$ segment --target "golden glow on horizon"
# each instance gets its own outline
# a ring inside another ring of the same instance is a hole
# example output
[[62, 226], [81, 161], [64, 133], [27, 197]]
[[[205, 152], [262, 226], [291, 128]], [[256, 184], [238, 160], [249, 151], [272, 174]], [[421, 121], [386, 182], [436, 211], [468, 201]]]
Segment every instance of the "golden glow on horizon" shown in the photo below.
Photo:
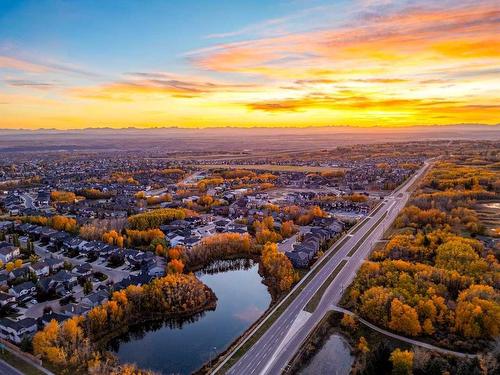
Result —
[[[216, 126], [327, 126], [340, 125], [363, 126], [401, 126], [464, 123], [497, 124], [500, 118], [500, 35], [497, 24], [500, 13], [494, 5], [473, 5], [453, 9], [431, 10], [419, 9], [366, 21], [363, 25], [307, 32], [218, 45], [187, 54], [188, 62], [202, 72], [197, 76], [158, 72], [123, 75], [123, 79], [96, 84], [66, 86], [26, 84], [12, 80], [7, 89], [0, 91], [1, 128], [56, 128], [152, 126], [207, 127]], [[42, 65], [0, 55], [0, 68], [15, 69], [26, 74], [30, 79], [39, 79], [54, 69]]]

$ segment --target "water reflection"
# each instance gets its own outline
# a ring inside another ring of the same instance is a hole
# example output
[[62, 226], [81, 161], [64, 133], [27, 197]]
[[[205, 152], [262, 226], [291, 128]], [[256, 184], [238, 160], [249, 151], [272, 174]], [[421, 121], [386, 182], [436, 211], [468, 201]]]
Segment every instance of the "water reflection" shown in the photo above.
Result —
[[350, 347], [343, 337], [337, 334], [332, 334], [328, 339], [320, 350], [314, 355], [309, 362], [299, 373], [299, 375], [316, 375], [320, 374], [341, 375], [349, 375], [354, 358], [351, 354]]
[[211, 275], [216, 274], [222, 272], [240, 270], [247, 270], [255, 266], [256, 262], [251, 259], [236, 259], [234, 260], [218, 260], [213, 262], [202, 270], [197, 273], [197, 276], [207, 275]]
[[136, 362], [140, 367], [150, 369], [166, 374], [188, 374], [194, 371], [219, 352], [223, 351], [231, 342], [245, 331], [269, 306], [271, 298], [258, 272], [258, 264], [251, 260], [245, 259], [215, 262], [198, 274], [199, 278], [213, 290], [218, 298], [216, 310], [203, 313], [187, 319], [181, 319], [151, 322], [133, 327], [126, 333], [109, 343], [109, 349], [115, 352], [122, 362]]
[[129, 327], [128, 331], [113, 339], [108, 344], [108, 349], [118, 353], [121, 344], [128, 343], [128, 342], [142, 340], [148, 333], [157, 331], [163, 328], [172, 329], [182, 329], [187, 324], [191, 324], [199, 320], [207, 313], [205, 311], [192, 316], [183, 318], [159, 320], [150, 321]]

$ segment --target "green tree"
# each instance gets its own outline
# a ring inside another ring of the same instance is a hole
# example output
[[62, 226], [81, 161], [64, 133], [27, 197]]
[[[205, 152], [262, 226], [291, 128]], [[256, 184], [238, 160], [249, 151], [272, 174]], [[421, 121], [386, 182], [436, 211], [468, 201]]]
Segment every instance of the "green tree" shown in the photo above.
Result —
[[398, 348], [392, 352], [390, 356], [390, 360], [392, 364], [393, 368], [392, 370], [392, 374], [397, 375], [411, 375], [413, 372], [413, 360], [414, 356], [413, 352], [409, 351], [402, 351]]
[[88, 279], [84, 281], [83, 290], [85, 295], [90, 294], [93, 290], [93, 286], [92, 282]]

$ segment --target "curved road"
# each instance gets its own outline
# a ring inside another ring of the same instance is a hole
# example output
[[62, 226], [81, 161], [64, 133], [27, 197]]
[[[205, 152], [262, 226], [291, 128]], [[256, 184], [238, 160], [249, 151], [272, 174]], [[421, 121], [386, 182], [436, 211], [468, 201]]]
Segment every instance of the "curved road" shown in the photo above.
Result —
[[28, 209], [34, 209], [37, 207], [35, 207], [33, 198], [28, 194], [26, 193], [24, 193], [20, 195], [24, 203], [24, 206]]
[[[344, 290], [353, 280], [357, 271], [374, 246], [375, 242], [382, 238], [385, 231], [392, 223], [400, 211], [405, 205], [410, 195], [408, 191], [415, 181], [421, 177], [430, 166], [427, 161], [424, 166], [410, 179], [401, 187], [385, 198], [379, 207], [363, 222], [347, 235], [345, 242], [337, 241], [342, 244], [338, 249], [335, 245], [325, 254], [325, 258], [334, 248], [336, 252], [327, 261], [285, 310], [251, 348], [231, 367], [227, 373], [236, 375], [243, 374], [249, 375], [258, 374], [281, 374], [310, 333], [331, 307], [339, 302]], [[310, 299], [314, 296], [323, 283], [344, 259], [346, 262], [326, 290], [320, 302], [312, 314], [304, 311], [305, 307]], [[237, 349], [246, 341], [244, 339], [212, 373], [217, 373]], [[356, 246], [357, 250], [353, 254], [349, 254]]]
[[401, 341], [406, 342], [412, 345], [421, 347], [447, 355], [450, 355], [465, 358], [473, 358], [478, 356], [476, 354], [472, 354], [454, 351], [439, 347], [403, 336], [396, 334], [381, 328], [358, 316], [354, 313], [349, 310], [336, 306], [332, 306], [331, 310], [344, 313], [355, 317], [358, 321], [367, 326], [373, 330], [393, 338]]

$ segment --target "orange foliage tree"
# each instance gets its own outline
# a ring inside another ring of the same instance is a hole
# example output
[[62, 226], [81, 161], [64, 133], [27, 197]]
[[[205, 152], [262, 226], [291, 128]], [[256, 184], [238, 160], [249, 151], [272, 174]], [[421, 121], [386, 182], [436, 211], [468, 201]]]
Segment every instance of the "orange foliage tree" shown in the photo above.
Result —
[[75, 201], [76, 197], [75, 193], [71, 192], [63, 191], [52, 191], [50, 195], [50, 197], [51, 201], [65, 203], [71, 203]]
[[110, 300], [92, 309], [86, 317], [75, 316], [60, 324], [53, 320], [33, 336], [33, 346], [34, 354], [47, 361], [61, 373], [138, 374], [147, 374], [133, 366], [117, 365], [112, 356], [106, 355], [106, 361], [102, 360], [103, 356], [94, 343], [100, 339], [114, 332], [141, 321], [196, 313], [213, 306], [215, 299], [214, 293], [193, 275], [187, 275], [176, 273], [155, 280], [151, 283], [143, 286], [132, 285], [118, 292], [114, 292]]
[[255, 247], [249, 234], [227, 233], [222, 233], [204, 238], [189, 251], [185, 253], [186, 260], [188, 267], [194, 267], [207, 264], [213, 261], [238, 256], [246, 256], [259, 253]]
[[290, 237], [299, 231], [298, 230], [297, 226], [292, 222], [294, 221], [290, 220], [288, 221], [284, 221], [282, 224], [280, 231], [282, 237], [286, 238]]
[[77, 233], [79, 229], [76, 219], [60, 215], [57, 215], [52, 217], [36, 216], [27, 216], [20, 218], [23, 222], [27, 222], [32, 224], [44, 226], [49, 226], [56, 230], [62, 231], [66, 231], [72, 233]]
[[298, 281], [298, 275], [287, 256], [278, 251], [277, 245], [274, 243], [266, 243], [262, 250], [262, 264], [266, 273], [271, 280], [271, 286], [276, 289], [279, 293], [287, 291], [290, 289], [294, 282]]
[[174, 220], [183, 219], [194, 214], [194, 213], [187, 211], [189, 210], [181, 209], [163, 208], [149, 211], [128, 217], [128, 223], [131, 229], [144, 230], [148, 229], [157, 228], [164, 224]]

